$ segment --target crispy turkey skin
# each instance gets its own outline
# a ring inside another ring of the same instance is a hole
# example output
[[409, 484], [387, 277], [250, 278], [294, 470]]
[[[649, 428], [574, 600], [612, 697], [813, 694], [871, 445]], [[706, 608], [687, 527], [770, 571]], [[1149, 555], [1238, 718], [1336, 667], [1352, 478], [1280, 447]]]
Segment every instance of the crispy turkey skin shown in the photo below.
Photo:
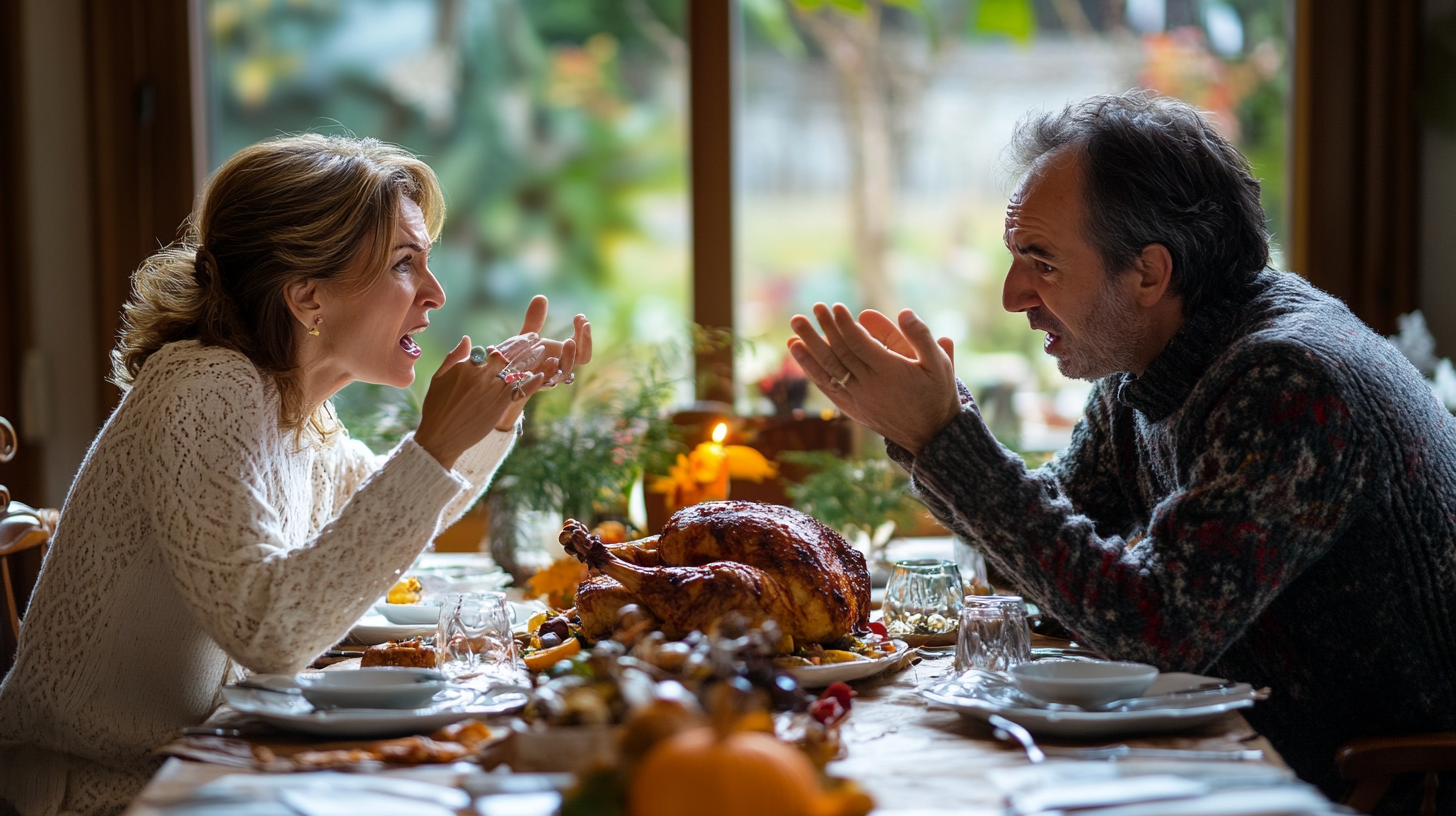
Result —
[[615, 625], [618, 608], [634, 602], [661, 621], [664, 633], [675, 638], [694, 630], [706, 630], [727, 611], [741, 612], [754, 626], [770, 618], [799, 643], [825, 643], [868, 628], [870, 583], [865, 558], [832, 529], [793, 508], [742, 501], [707, 502], [685, 508], [672, 515], [659, 536], [609, 548], [577, 521], [567, 522], [560, 539], [567, 551], [588, 565], [593, 573], [577, 590], [577, 609], [589, 638], [607, 637]]

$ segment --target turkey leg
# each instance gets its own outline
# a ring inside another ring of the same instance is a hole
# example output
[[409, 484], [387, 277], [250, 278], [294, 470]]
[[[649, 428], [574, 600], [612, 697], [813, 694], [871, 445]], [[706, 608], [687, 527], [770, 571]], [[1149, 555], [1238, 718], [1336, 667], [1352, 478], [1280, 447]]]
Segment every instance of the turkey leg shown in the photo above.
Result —
[[675, 639], [696, 630], [707, 631], [723, 615], [735, 611], [748, 617], [750, 625], [761, 625], [765, 620], [774, 619], [786, 634], [802, 638], [800, 614], [790, 595], [774, 578], [753, 567], [731, 561], [720, 561], [697, 567], [643, 567], [620, 560], [581, 523], [573, 520], [565, 525], [559, 539], [566, 551], [594, 570], [617, 581], [646, 609], [663, 622], [663, 633]]

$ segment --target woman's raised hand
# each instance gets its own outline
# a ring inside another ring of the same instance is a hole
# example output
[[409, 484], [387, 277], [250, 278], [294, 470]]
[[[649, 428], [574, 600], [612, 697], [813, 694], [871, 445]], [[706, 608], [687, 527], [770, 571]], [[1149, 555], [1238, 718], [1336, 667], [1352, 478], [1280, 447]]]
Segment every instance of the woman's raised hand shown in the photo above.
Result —
[[510, 429], [526, 400], [542, 386], [546, 378], [539, 371], [511, 385], [497, 375], [506, 367], [507, 358], [494, 348], [480, 366], [470, 362], [471, 341], [463, 336], [460, 343], [448, 354], [432, 379], [423, 405], [420, 425], [414, 439], [446, 469], [453, 469], [454, 463], [463, 452], [476, 444], [494, 429]]
[[[573, 323], [573, 336], [563, 341], [541, 338], [538, 344], [544, 351], [541, 360], [529, 368], [521, 369], [543, 378], [542, 387], [571, 384], [574, 380], [576, 367], [589, 362], [592, 356], [592, 339], [590, 321], [582, 314], [576, 314]], [[537, 294], [529, 304], [522, 324], [521, 335], [534, 334], [538, 335], [544, 327], [548, 312], [548, 298]], [[525, 408], [523, 399], [509, 408], [503, 418], [504, 424], [499, 430], [509, 430]]]

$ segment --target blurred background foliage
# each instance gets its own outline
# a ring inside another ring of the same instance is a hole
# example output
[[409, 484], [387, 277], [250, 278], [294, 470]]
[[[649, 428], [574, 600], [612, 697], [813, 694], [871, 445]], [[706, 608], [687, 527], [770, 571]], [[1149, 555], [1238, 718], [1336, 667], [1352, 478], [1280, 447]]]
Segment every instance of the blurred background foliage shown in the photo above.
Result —
[[[491, 0], [209, 0], [208, 9], [211, 145], [214, 166], [246, 144], [283, 132], [313, 130], [370, 136], [403, 145], [428, 161], [442, 180], [449, 207], [444, 234], [430, 262], [449, 298], [420, 342], [430, 359], [437, 359], [464, 333], [487, 343], [515, 333], [529, 297], [541, 291], [553, 302], [549, 331], [568, 329], [571, 314], [589, 312], [604, 364], [636, 366], [631, 337], [686, 341], [688, 293], [682, 23], [682, 0], [634, 0], [628, 3], [556, 3]], [[341, 415], [364, 419], [372, 405], [399, 403], [376, 388], [355, 386], [339, 397]], [[417, 386], [433, 373], [421, 365]]]
[[[1022, 317], [1001, 310], [1002, 212], [1010, 184], [999, 158], [1017, 118], [1033, 107], [1054, 108], [1085, 95], [1148, 87], [1204, 107], [1255, 164], [1277, 248], [1287, 229], [1287, 136], [1289, 117], [1289, 0], [738, 0], [742, 17], [735, 112], [735, 190], [738, 257], [735, 349], [740, 413], [769, 412], [752, 384], [782, 366], [788, 318], [819, 300], [888, 309], [910, 306], [956, 342], [958, 370], [976, 392], [1002, 440], [1028, 453], [1059, 448], [1081, 411], [1087, 385], [1063, 380]], [[394, 141], [421, 155], [440, 175], [451, 209], [431, 264], [450, 297], [421, 343], [434, 361], [464, 332], [485, 343], [514, 333], [528, 297], [542, 291], [553, 300], [551, 330], [560, 331], [578, 310], [591, 315], [601, 355], [593, 365], [608, 380], [637, 376], [657, 343], [691, 347], [686, 78], [685, 0], [206, 0], [211, 154], [214, 166], [246, 144], [286, 131], [342, 131]], [[353, 385], [336, 400], [345, 423], [381, 446], [412, 420], [412, 396]], [[680, 403], [691, 398], [690, 356], [679, 355], [681, 369], [664, 373]], [[543, 398], [542, 416], [567, 415], [569, 399], [561, 389]], [[434, 369], [421, 365], [417, 394]], [[827, 403], [811, 392], [810, 411]]]

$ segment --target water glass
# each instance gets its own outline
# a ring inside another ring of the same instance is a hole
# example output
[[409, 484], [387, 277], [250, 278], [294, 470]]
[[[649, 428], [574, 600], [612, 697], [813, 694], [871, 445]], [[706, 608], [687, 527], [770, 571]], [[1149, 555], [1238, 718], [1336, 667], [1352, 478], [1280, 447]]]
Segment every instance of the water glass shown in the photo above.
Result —
[[438, 668], [447, 676], [454, 678], [481, 675], [509, 680], [515, 673], [514, 639], [511, 630], [512, 616], [504, 594], [498, 592], [449, 593], [442, 597], [440, 617], [437, 627], [436, 643]]
[[882, 609], [884, 626], [892, 637], [903, 637], [909, 635], [934, 635], [954, 631], [957, 625], [957, 613], [963, 593], [960, 573], [952, 561], [933, 559], [897, 561], [888, 582]]
[[1031, 661], [1030, 632], [1025, 604], [1019, 595], [966, 595], [960, 611], [959, 626], [954, 665], [957, 673], [973, 667], [994, 671], [1009, 671], [1013, 666]]
[[964, 595], [987, 595], [993, 592], [988, 577], [988, 570], [983, 556], [960, 538], [955, 538], [953, 544], [954, 560], [961, 577]]

